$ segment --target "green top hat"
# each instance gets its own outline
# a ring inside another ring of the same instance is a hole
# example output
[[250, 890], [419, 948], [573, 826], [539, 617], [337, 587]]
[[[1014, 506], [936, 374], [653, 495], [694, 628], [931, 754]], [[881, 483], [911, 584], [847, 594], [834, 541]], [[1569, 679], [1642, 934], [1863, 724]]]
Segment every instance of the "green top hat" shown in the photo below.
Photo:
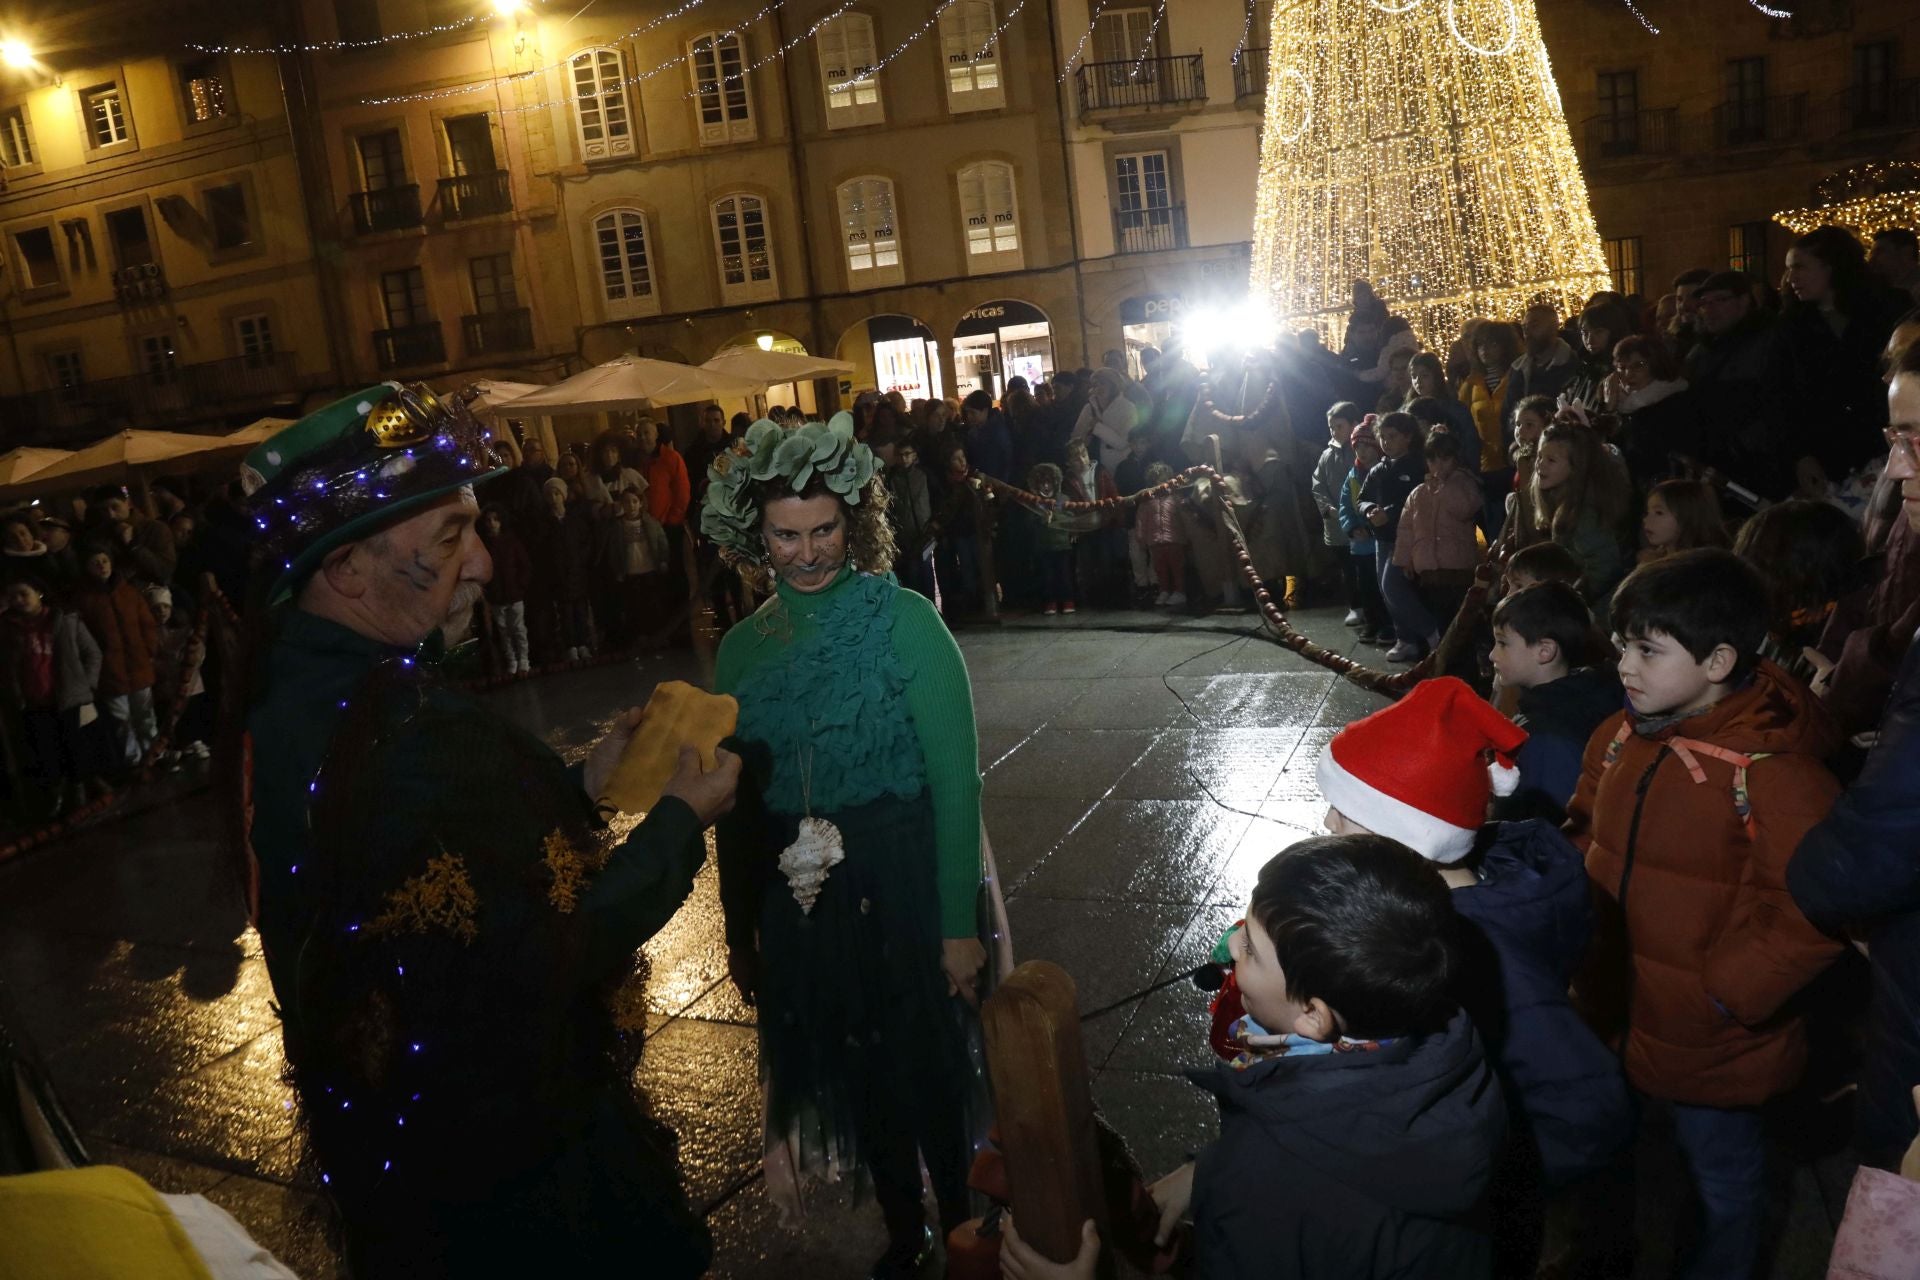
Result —
[[442, 400], [424, 386], [383, 383], [336, 401], [299, 419], [248, 453], [240, 472], [256, 527], [280, 571], [268, 597], [271, 605], [281, 605], [331, 550], [367, 536], [429, 502], [506, 471], [463, 399]]

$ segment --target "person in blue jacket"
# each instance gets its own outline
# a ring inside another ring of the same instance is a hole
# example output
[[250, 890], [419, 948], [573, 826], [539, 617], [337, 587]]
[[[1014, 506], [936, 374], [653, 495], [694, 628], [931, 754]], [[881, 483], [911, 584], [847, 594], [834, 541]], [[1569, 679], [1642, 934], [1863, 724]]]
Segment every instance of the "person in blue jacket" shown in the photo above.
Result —
[[[1860, 774], [1824, 820], [1806, 834], [1788, 868], [1787, 884], [1796, 905], [1812, 923], [1834, 934], [1845, 933], [1865, 944], [1871, 969], [1870, 1038], [1856, 1105], [1855, 1144], [1863, 1163], [1893, 1170], [1917, 1131], [1912, 1089], [1920, 1083], [1920, 644], [1913, 645], [1903, 660], [1873, 747]], [[1886, 476], [1902, 481], [1903, 515], [1920, 533], [1920, 468], [1915, 465], [1915, 433], [1920, 431], [1920, 344], [1896, 359], [1896, 375], [1889, 389], [1891, 451]]]

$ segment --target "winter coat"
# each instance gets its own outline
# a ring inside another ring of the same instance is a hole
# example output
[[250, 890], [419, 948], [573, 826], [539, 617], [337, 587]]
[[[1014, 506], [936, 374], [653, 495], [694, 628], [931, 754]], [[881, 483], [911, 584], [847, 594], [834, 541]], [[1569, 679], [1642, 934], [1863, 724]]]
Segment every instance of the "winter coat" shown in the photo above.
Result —
[[613, 577], [621, 580], [667, 571], [669, 546], [664, 527], [649, 514], [643, 513], [636, 519], [621, 518], [613, 522]]
[[1885, 450], [1881, 431], [1888, 423], [1888, 400], [1880, 375], [1880, 360], [1900, 311], [1888, 293], [1874, 289], [1858, 300], [1858, 312], [1847, 316], [1841, 332], [1837, 336], [1817, 307], [1792, 305], [1781, 316], [1772, 366], [1784, 402], [1791, 407], [1784, 444], [1790, 460], [1810, 455], [1821, 463], [1829, 478], [1837, 483], [1862, 463]]
[[1590, 511], [1584, 511], [1577, 517], [1571, 530], [1564, 534], [1554, 533], [1551, 540], [1562, 546], [1581, 568], [1581, 590], [1590, 604], [1596, 604], [1609, 598], [1627, 571], [1627, 558], [1618, 534]]
[[968, 461], [975, 471], [1003, 482], [1013, 482], [1013, 442], [1011, 432], [1004, 414], [999, 409], [989, 409], [985, 422], [976, 427], [967, 427], [965, 434], [965, 448]]
[[1481, 375], [1475, 374], [1464, 381], [1459, 390], [1459, 398], [1467, 407], [1474, 422], [1481, 449], [1479, 470], [1483, 473], [1503, 470], [1509, 465], [1503, 396], [1501, 390], [1491, 389]]
[[1375, 545], [1375, 531], [1360, 513], [1361, 495], [1364, 478], [1355, 468], [1347, 474], [1341, 487], [1339, 499], [1339, 518], [1347, 539], [1348, 550], [1351, 554], [1372, 556]]
[[1255, 571], [1264, 582], [1279, 582], [1287, 575], [1305, 576], [1309, 571], [1313, 553], [1309, 541], [1309, 525], [1299, 503], [1300, 489], [1294, 468], [1277, 452], [1269, 449], [1255, 472], [1241, 485], [1248, 502], [1237, 514]]
[[1581, 371], [1581, 365], [1570, 344], [1556, 337], [1545, 359], [1537, 359], [1530, 353], [1523, 353], [1513, 364], [1502, 388], [1502, 421], [1507, 434], [1503, 435], [1503, 443], [1511, 444], [1511, 428], [1518, 403], [1531, 396], [1543, 395], [1556, 400]]
[[152, 687], [156, 679], [155, 662], [159, 641], [157, 620], [141, 593], [124, 578], [117, 575], [105, 585], [89, 576], [76, 589], [73, 605], [97, 643], [102, 655], [102, 667], [97, 689], [97, 697], [114, 698]]
[[1310, 1277], [1426, 1277], [1461, 1280], [1490, 1274], [1492, 1241], [1477, 1213], [1507, 1127], [1499, 1087], [1466, 1013], [1456, 1013], [1442, 1033], [1396, 1039], [1376, 1050], [1270, 1058], [1238, 1071], [1224, 1064], [1188, 1077], [1219, 1099], [1221, 1136], [1199, 1154], [1193, 1180], [1194, 1274], [1204, 1280]]
[[1802, 1013], [1788, 1002], [1837, 955], [1840, 946], [1806, 921], [1786, 891], [1786, 867], [1803, 836], [1830, 811], [1840, 787], [1821, 762], [1839, 744], [1835, 724], [1804, 686], [1764, 659], [1745, 685], [1713, 707], [1646, 737], [1634, 731], [1629, 712], [1607, 719], [1589, 742], [1565, 831], [1584, 852], [1597, 907], [1595, 944], [1576, 990], [1591, 1022], [1609, 1038], [1625, 1032], [1624, 1059], [1631, 1084], [1653, 1097], [1694, 1105], [1733, 1107], [1757, 1105], [1793, 1086], [1803, 1071], [1807, 1049]]
[[1701, 453], [1694, 397], [1684, 381], [1655, 382], [1625, 397], [1618, 408], [1619, 428], [1616, 441], [1636, 488], [1642, 491], [1679, 473], [1670, 460], [1672, 455], [1698, 459]]
[[178, 554], [174, 537], [170, 525], [135, 511], [132, 515], [133, 539], [126, 556], [139, 577], [153, 585], [170, 585], [177, 567]]
[[[65, 712], [84, 706], [94, 701], [102, 669], [102, 652], [90, 632], [75, 613], [50, 606], [43, 606], [42, 617], [50, 616], [51, 626], [37, 638], [51, 646], [53, 685], [50, 709]], [[0, 686], [7, 705], [18, 708], [26, 705], [22, 679], [34, 628], [27, 620], [10, 612], [0, 618]]]
[[1140, 407], [1125, 394], [1114, 394], [1103, 409], [1090, 397], [1071, 433], [1070, 441], [1085, 441], [1091, 438], [1098, 441], [1098, 460], [1110, 469], [1124, 459], [1129, 448], [1129, 436], [1139, 419]]
[[1624, 695], [1617, 677], [1610, 668], [1579, 668], [1558, 680], [1520, 690], [1514, 723], [1528, 732], [1528, 738], [1514, 758], [1521, 775], [1515, 793], [1494, 800], [1495, 816], [1508, 819], [1537, 817], [1560, 822], [1579, 782], [1585, 750], [1596, 728], [1621, 709]]
[[555, 516], [547, 505], [527, 519], [525, 545], [531, 561], [531, 575], [528, 586], [529, 598], [538, 601], [578, 602], [587, 598], [596, 549], [597, 533], [595, 521], [585, 502], [576, 501], [569, 504], [564, 518]]
[[1825, 699], [1847, 734], [1869, 731], [1880, 723], [1895, 676], [1920, 625], [1920, 538], [1901, 512], [1895, 516], [1885, 544], [1880, 577], [1861, 608], [1846, 600], [1833, 614], [1820, 641], [1819, 649], [1836, 664]]
[[1385, 526], [1368, 525], [1377, 540], [1393, 542], [1406, 500], [1423, 481], [1425, 469], [1424, 458], [1416, 447], [1398, 459], [1384, 458], [1372, 468], [1362, 485], [1360, 510], [1363, 517], [1375, 509], [1385, 511], [1390, 518]]
[[1443, 483], [1425, 479], [1407, 497], [1398, 524], [1393, 562], [1403, 570], [1415, 573], [1438, 571], [1473, 571], [1481, 561], [1475, 535], [1475, 521], [1485, 505], [1482, 490], [1470, 473], [1456, 466]]
[[1920, 1020], [1914, 1009], [1920, 988], [1920, 827], [1920, 645], [1909, 646], [1882, 723], [1881, 736], [1857, 779], [1828, 814], [1804, 836], [1787, 870], [1787, 885], [1798, 908], [1816, 924], [1836, 934], [1844, 930], [1867, 943], [1872, 983], [1868, 1045], [1855, 1115], [1857, 1143], [1868, 1162], [1893, 1168], [1917, 1130], [1910, 1090], [1920, 1079]]
[[1697, 416], [1699, 461], [1712, 466], [1740, 484], [1770, 498], [1785, 498], [1794, 487], [1793, 462], [1784, 442], [1791, 412], [1781, 391], [1781, 375], [1775, 367], [1776, 322], [1756, 312], [1726, 333], [1706, 336], [1689, 352], [1685, 370]]
[[1340, 518], [1341, 493], [1355, 462], [1352, 449], [1330, 440], [1316, 463], [1310, 487], [1313, 499], [1321, 518], [1323, 545], [1332, 548], [1345, 548], [1350, 540]]
[[[1078, 472], [1070, 468], [1063, 468], [1063, 488], [1060, 496], [1071, 502], [1097, 502], [1116, 498], [1119, 494], [1111, 470], [1097, 461], [1093, 461], [1086, 472]], [[1102, 528], [1117, 528], [1119, 524], [1119, 511], [1110, 507], [1106, 512], [1092, 513], [1076, 513], [1074, 528], [1076, 532], [1088, 532]]]
[[482, 536], [491, 556], [493, 569], [491, 579], [484, 585], [483, 594], [489, 604], [496, 607], [524, 603], [528, 596], [533, 575], [533, 563], [525, 542], [510, 528], [504, 525], [498, 535]]
[[646, 500], [647, 512], [663, 526], [672, 527], [685, 524], [691, 495], [688, 471], [685, 460], [668, 442], [660, 441], [651, 460], [646, 461], [644, 474], [648, 484]]
[[1467, 969], [1459, 989], [1502, 1087], [1514, 1133], [1534, 1143], [1548, 1187], [1559, 1188], [1604, 1166], [1633, 1135], [1633, 1109], [1619, 1061], [1577, 1014], [1566, 992], [1585, 954], [1592, 929], [1592, 902], [1581, 853], [1553, 826], [1541, 821], [1495, 823], [1482, 830], [1476, 884], [1452, 890], [1454, 908], [1466, 923]]
[[583, 471], [581, 479], [581, 493], [588, 501], [600, 507], [616, 507], [620, 495], [631, 490], [645, 495], [650, 486], [647, 480], [631, 467], [622, 466], [616, 470], [611, 480], [603, 476], [599, 470]]
[[1176, 494], [1166, 493], [1143, 501], [1138, 505], [1139, 515], [1136, 527], [1136, 536], [1143, 546], [1185, 545], [1188, 540], [1179, 520], [1179, 499]]
[[890, 496], [889, 515], [893, 522], [899, 547], [911, 555], [917, 555], [931, 536], [932, 504], [927, 476], [922, 467], [891, 468], [885, 475]]

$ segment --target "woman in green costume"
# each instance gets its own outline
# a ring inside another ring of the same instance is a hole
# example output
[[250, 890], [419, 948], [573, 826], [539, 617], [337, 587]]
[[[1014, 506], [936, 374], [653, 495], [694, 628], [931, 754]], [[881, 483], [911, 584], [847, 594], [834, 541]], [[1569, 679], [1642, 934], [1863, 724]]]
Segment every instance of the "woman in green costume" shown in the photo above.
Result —
[[982, 1086], [976, 1012], [984, 970], [979, 770], [969, 681], [960, 652], [931, 602], [894, 582], [885, 481], [845, 415], [790, 431], [763, 420], [711, 465], [701, 527], [729, 565], [775, 591], [763, 607], [727, 632], [718, 653], [715, 687], [741, 704], [735, 748], [746, 761], [736, 813], [716, 832], [731, 971], [744, 996], [757, 1005], [770, 1181], [777, 1196], [811, 1174], [869, 1174], [888, 1229], [889, 1247], [871, 1273], [880, 1278], [917, 1274], [932, 1257], [933, 1239], [921, 1204], [921, 1159], [932, 1177], [944, 1231], [967, 1218], [965, 1183]]

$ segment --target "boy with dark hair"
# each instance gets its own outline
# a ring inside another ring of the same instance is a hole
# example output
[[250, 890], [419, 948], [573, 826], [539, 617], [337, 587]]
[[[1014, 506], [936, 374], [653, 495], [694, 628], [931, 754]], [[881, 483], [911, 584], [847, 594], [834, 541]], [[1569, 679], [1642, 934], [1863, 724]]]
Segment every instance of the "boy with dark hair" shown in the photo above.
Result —
[[1559, 823], [1578, 783], [1586, 745], [1594, 730], [1620, 707], [1621, 687], [1612, 672], [1597, 664], [1607, 656], [1595, 632], [1591, 613], [1579, 591], [1563, 582], [1546, 582], [1507, 595], [1494, 610], [1492, 664], [1500, 687], [1518, 692], [1515, 723], [1529, 734], [1515, 759], [1521, 775], [1516, 793], [1496, 802], [1495, 815], [1507, 820], [1536, 817]]
[[1221, 1135], [1192, 1162], [1153, 1185], [1163, 1243], [1190, 1205], [1195, 1227], [1196, 1276], [1485, 1276], [1490, 1269], [1491, 1240], [1480, 1205], [1505, 1128], [1499, 1090], [1453, 990], [1462, 964], [1458, 925], [1446, 888], [1414, 852], [1385, 836], [1361, 835], [1314, 838], [1294, 845], [1262, 867], [1242, 928], [1230, 940], [1244, 1012], [1245, 1055], [1190, 1077], [1220, 1100]]
[[1554, 582], [1577, 587], [1582, 576], [1579, 564], [1564, 546], [1551, 541], [1537, 543], [1517, 551], [1508, 559], [1505, 572], [1505, 586], [1510, 594], [1541, 583]]
[[1799, 1081], [1808, 1053], [1803, 1019], [1788, 1002], [1837, 955], [1840, 944], [1814, 929], [1795, 905], [1784, 882], [1787, 865], [1801, 839], [1831, 808], [1840, 788], [1821, 762], [1840, 744], [1832, 718], [1805, 687], [1758, 653], [1768, 631], [1769, 592], [1759, 572], [1727, 550], [1696, 548], [1638, 568], [1621, 584], [1610, 605], [1628, 708], [1593, 734], [1568, 816], [1567, 833], [1584, 852], [1598, 911], [1595, 947], [1575, 989], [1591, 1020], [1608, 1036], [1621, 1036], [1628, 1080], [1639, 1092], [1667, 1105], [1705, 1214], [1688, 1275], [1750, 1276], [1764, 1227], [1766, 1154], [1759, 1107]]

